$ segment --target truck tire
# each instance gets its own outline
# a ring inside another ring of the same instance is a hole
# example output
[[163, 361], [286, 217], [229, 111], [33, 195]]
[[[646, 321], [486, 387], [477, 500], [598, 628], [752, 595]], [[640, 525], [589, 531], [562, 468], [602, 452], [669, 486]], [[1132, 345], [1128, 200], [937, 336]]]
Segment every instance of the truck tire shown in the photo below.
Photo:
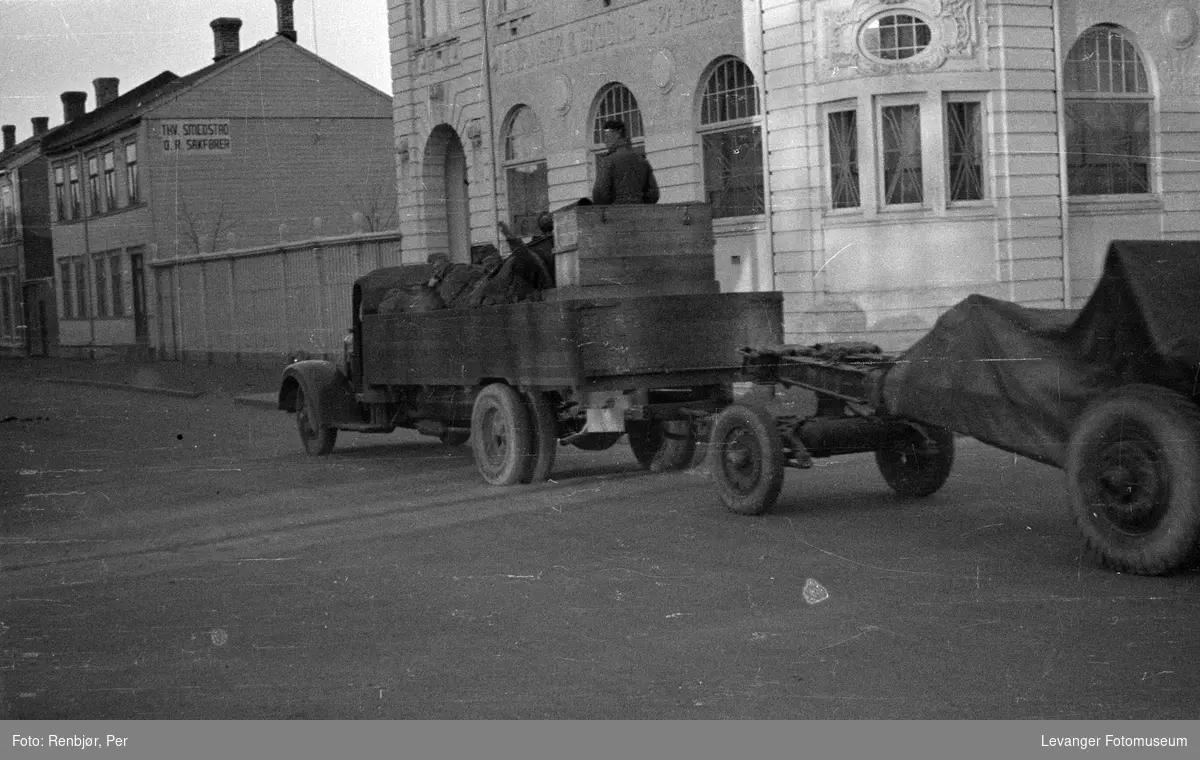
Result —
[[745, 515], [759, 515], [771, 509], [777, 499], [782, 484], [784, 468], [784, 451], [782, 439], [773, 416], [764, 408], [736, 403], [729, 406], [720, 413], [713, 424], [709, 443], [710, 471], [714, 478], [721, 500], [730, 511]]
[[503, 383], [494, 383], [485, 387], [476, 397], [472, 413], [470, 441], [478, 470], [485, 481], [492, 485], [505, 486], [519, 483], [530, 476], [533, 468], [533, 434], [527, 409], [516, 391]]
[[528, 476], [522, 479], [521, 483], [541, 483], [548, 479], [553, 469], [558, 441], [557, 416], [549, 398], [542, 392], [534, 390], [524, 394], [532, 429], [532, 464]]
[[876, 450], [875, 455], [878, 468], [886, 483], [902, 498], [918, 498], [931, 495], [940, 489], [951, 473], [955, 456], [953, 432], [940, 426], [924, 425], [923, 429], [937, 449], [931, 452], [922, 451], [914, 435], [914, 440], [902, 446]]
[[652, 472], [665, 472], [683, 469], [690, 464], [696, 445], [694, 431], [691, 423], [686, 420], [653, 420], [646, 422], [627, 422], [627, 432], [630, 446], [639, 464]]
[[1159, 575], [1182, 569], [1196, 557], [1200, 528], [1200, 408], [1179, 393], [1154, 385], [1130, 384], [1099, 399], [1086, 409], [1073, 428], [1067, 447], [1066, 468], [1071, 515], [1088, 548], [1107, 568], [1146, 575]]
[[336, 428], [319, 425], [319, 416], [311, 401], [307, 397], [304, 391], [303, 385], [297, 385], [294, 400], [294, 408], [297, 426], [301, 441], [307, 453], [313, 456], [326, 456], [334, 449], [338, 432]]

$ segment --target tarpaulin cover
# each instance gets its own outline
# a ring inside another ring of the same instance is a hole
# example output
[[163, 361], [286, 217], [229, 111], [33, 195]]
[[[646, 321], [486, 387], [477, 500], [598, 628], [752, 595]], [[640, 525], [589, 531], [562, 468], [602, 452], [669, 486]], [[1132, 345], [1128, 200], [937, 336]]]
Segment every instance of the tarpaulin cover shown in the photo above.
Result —
[[429, 281], [432, 275], [432, 267], [427, 264], [411, 264], [376, 269], [362, 276], [355, 282], [361, 293], [360, 309], [368, 313], [377, 311], [380, 304], [393, 289], [407, 290]]
[[1200, 368], [1200, 241], [1114, 241], [1109, 248], [1100, 282], [1082, 311], [1034, 309], [978, 295], [970, 296], [944, 314], [928, 334], [902, 355], [885, 379], [884, 400], [890, 412], [946, 427], [995, 446], [1061, 467], [1065, 459], [1065, 448], [1076, 419], [1088, 404], [1114, 387], [1130, 383], [1155, 383], [1193, 397]]

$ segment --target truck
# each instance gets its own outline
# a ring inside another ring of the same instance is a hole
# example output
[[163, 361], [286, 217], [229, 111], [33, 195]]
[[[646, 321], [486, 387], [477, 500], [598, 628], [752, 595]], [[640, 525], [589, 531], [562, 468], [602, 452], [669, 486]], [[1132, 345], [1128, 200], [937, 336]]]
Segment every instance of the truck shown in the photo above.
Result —
[[648, 470], [665, 471], [688, 466], [696, 450], [697, 426], [730, 401], [730, 390], [741, 369], [739, 347], [781, 341], [782, 297], [776, 292], [720, 293], [714, 276], [711, 210], [707, 205], [682, 203], [633, 206], [570, 206], [555, 213], [555, 287], [523, 302], [426, 310], [381, 308], [389, 294], [418, 291], [430, 277], [430, 266], [418, 264], [374, 270], [357, 279], [353, 288], [351, 326], [339, 361], [303, 360], [285, 367], [278, 395], [278, 408], [294, 414], [303, 448], [312, 455], [329, 455], [340, 431], [387, 434], [401, 427], [454, 444], [469, 443], [482, 480], [498, 487], [549, 479], [558, 445], [604, 450], [625, 436], [637, 461]]

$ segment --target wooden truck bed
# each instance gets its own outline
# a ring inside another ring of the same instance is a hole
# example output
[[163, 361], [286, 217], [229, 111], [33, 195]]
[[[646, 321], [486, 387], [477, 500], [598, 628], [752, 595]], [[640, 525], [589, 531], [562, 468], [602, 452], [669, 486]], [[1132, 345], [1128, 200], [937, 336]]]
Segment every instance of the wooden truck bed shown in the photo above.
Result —
[[485, 379], [532, 387], [614, 388], [644, 386], [673, 387], [730, 382], [742, 369], [737, 350], [745, 346], [781, 341], [782, 297], [778, 292], [759, 293], [709, 293], [639, 298], [602, 298], [532, 302], [469, 309], [363, 315], [363, 374], [366, 385], [475, 385]]

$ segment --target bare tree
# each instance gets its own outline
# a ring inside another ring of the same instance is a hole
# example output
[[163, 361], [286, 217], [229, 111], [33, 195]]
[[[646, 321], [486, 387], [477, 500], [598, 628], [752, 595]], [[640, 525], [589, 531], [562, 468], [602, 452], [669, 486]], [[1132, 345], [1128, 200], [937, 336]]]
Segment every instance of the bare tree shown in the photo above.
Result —
[[182, 235], [190, 245], [190, 253], [196, 254], [205, 252], [207, 242], [207, 252], [213, 252], [217, 250], [221, 238], [234, 231], [240, 224], [240, 220], [233, 218], [228, 210], [227, 202], [223, 199], [216, 209], [208, 214], [190, 211], [185, 200], [180, 200], [177, 224], [182, 226]]
[[357, 214], [362, 216], [363, 231], [374, 232], [395, 229], [397, 222], [397, 197], [395, 187], [395, 177], [389, 173], [382, 177], [373, 177], [369, 175], [357, 184], [347, 184], [345, 188], [346, 200], [339, 204], [352, 216]]

